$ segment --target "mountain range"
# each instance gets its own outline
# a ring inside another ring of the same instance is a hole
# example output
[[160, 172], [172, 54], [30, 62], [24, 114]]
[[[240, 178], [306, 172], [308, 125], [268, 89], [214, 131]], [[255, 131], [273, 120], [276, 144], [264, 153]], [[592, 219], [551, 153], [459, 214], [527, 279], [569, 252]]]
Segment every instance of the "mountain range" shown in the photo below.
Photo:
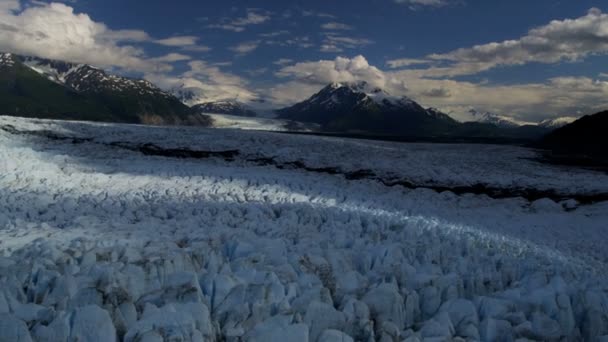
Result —
[[486, 138], [526, 140], [539, 138], [551, 130], [537, 125], [519, 125], [486, 113], [479, 116], [479, 121], [461, 123], [436, 108], [425, 108], [410, 98], [394, 96], [382, 89], [363, 82], [354, 83], [332, 83], [306, 100], [289, 107], [277, 111], [278, 118], [319, 124], [323, 131], [352, 134], [369, 134], [386, 136], [450, 138]]
[[[170, 125], [190, 125], [213, 126], [213, 120], [208, 114], [254, 117], [259, 115], [253, 107], [233, 100], [205, 102], [203, 95], [183, 86], [165, 92], [148, 81], [113, 75], [101, 69], [88, 65], [1, 53], [0, 58], [0, 114], [44, 118]], [[273, 114], [291, 124], [296, 131], [298, 127], [315, 127], [320, 132], [415, 137], [477, 137], [519, 139], [537, 139], [554, 129], [572, 122], [577, 118], [569, 117], [546, 120], [538, 124], [531, 124], [487, 112], [479, 112], [473, 109], [469, 113], [473, 121], [461, 123], [436, 108], [426, 108], [408, 97], [391, 95], [386, 91], [365, 82], [331, 83], [309, 98], [292, 106], [277, 110]]]

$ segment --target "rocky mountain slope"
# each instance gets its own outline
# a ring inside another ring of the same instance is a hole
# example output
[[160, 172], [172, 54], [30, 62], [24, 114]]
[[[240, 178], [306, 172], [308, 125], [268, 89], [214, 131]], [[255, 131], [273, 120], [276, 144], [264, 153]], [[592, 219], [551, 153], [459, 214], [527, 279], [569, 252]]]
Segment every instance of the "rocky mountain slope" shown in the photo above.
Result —
[[0, 55], [0, 112], [6, 115], [47, 118], [154, 124], [206, 125], [210, 122], [207, 117], [195, 114], [175, 97], [144, 80], [138, 80], [109, 74], [103, 70], [88, 65], [49, 60], [32, 57], [25, 57], [6, 53]]
[[582, 156], [597, 156], [608, 157], [608, 133], [608, 111], [604, 111], [593, 115], [585, 116], [578, 120], [554, 131], [550, 133], [539, 142], [538, 146], [549, 149], [557, 153], [574, 154]]
[[356, 83], [332, 83], [310, 98], [293, 106], [277, 111], [279, 118], [320, 124], [325, 131], [346, 132], [361, 132], [392, 135], [428, 135], [439, 134], [457, 123], [446, 115], [440, 115], [436, 112], [430, 112], [414, 101], [406, 97], [400, 97], [392, 96], [382, 89], [373, 87], [364, 81]]
[[276, 112], [280, 118], [304, 122], [311, 122], [321, 125], [322, 131], [355, 134], [366, 134], [399, 137], [417, 137], [447, 139], [468, 139], [473, 138], [517, 140], [536, 140], [548, 132], [549, 128], [511, 121], [506, 118], [486, 113], [481, 114], [475, 113], [479, 121], [461, 123], [436, 108], [425, 108], [413, 100], [406, 97], [392, 96], [383, 89], [375, 88], [364, 82], [358, 83], [332, 83], [305, 101]]

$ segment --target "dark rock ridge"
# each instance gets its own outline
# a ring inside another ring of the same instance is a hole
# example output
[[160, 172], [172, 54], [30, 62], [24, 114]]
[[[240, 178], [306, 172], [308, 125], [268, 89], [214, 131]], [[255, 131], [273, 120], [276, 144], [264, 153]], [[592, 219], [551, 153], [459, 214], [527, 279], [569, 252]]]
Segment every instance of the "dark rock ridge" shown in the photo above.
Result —
[[544, 156], [547, 161], [563, 164], [575, 165], [591, 167], [599, 167], [604, 170], [608, 170], [608, 110], [592, 115], [585, 116], [572, 123], [557, 129], [548, 134], [533, 146], [547, 150]]

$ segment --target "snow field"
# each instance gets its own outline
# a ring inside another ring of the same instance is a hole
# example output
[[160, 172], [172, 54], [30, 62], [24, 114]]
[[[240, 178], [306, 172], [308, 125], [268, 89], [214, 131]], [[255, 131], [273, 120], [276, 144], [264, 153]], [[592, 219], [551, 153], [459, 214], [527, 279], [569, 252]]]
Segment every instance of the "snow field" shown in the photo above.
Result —
[[[76, 145], [37, 137], [17, 136], [0, 131], [0, 260], [0, 341], [150, 341], [171, 340], [196, 341], [333, 341], [592, 340], [608, 334], [608, 300], [605, 276], [607, 204], [601, 203], [566, 211], [562, 205], [546, 199], [530, 203], [522, 199], [494, 200], [487, 197], [385, 187], [373, 181], [347, 181], [340, 177], [227, 162], [218, 159], [185, 160], [144, 156], [138, 153], [86, 143]], [[138, 131], [137, 139], [148, 139], [157, 130], [137, 127], [77, 124], [64, 126], [62, 133], [81, 134], [95, 132], [96, 139], [134, 140], [124, 131]], [[58, 129], [58, 124], [11, 119], [11, 123], [32, 129]], [[242, 137], [239, 144], [260, 144], [263, 139], [288, 139], [268, 133]], [[334, 154], [348, 153], [333, 147]]]

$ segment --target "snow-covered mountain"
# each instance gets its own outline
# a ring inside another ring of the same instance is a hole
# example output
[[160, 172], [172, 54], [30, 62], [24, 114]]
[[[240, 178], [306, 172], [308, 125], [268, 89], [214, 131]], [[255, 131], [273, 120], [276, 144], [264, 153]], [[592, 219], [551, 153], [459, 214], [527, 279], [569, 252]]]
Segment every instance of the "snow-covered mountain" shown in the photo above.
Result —
[[431, 116], [439, 119], [448, 120], [453, 120], [449, 115], [443, 112], [436, 108], [432, 107], [431, 107], [427, 109], [427, 113]]
[[562, 127], [577, 120], [577, 118], [568, 116], [544, 120], [540, 122], [533, 122], [518, 120], [508, 116], [499, 115], [489, 112], [478, 111], [474, 109], [469, 110], [470, 118], [467, 122], [475, 122], [492, 124], [501, 128], [515, 128], [525, 126], [537, 126], [546, 129], [554, 129]]
[[571, 123], [572, 123], [578, 119], [577, 117], [565, 116], [567, 117], [560, 117], [552, 119], [548, 119], [541, 121], [538, 125], [545, 128], [556, 129], [567, 125]]
[[134, 123], [208, 125], [209, 118], [198, 114], [194, 115], [189, 108], [173, 96], [147, 81], [115, 75], [90, 65], [3, 53], [0, 57], [0, 111], [4, 114], [44, 118]]
[[438, 111], [429, 111], [408, 97], [393, 96], [381, 88], [375, 87], [365, 82], [355, 83], [334, 83], [330, 84], [308, 99], [293, 106], [276, 111], [280, 118], [304, 122], [311, 122], [320, 124], [324, 130], [335, 131], [352, 131], [378, 134], [417, 135], [429, 133], [443, 126], [456, 123], [449, 116], [438, 115]]
[[166, 98], [171, 97], [171, 94], [167, 93], [146, 80], [129, 78], [116, 75], [110, 74], [99, 68], [85, 64], [78, 64], [60, 61], [56, 61], [34, 57], [20, 57], [24, 64], [45, 77], [52, 81], [66, 86], [78, 92], [102, 92], [106, 91], [117, 92], [132, 92], [141, 95], [161, 96]]
[[526, 125], [532, 124], [534, 123], [523, 122], [507, 116], [498, 115], [490, 112], [483, 112], [472, 109], [468, 111], [471, 116], [471, 122], [476, 122], [483, 123], [492, 124], [501, 128], [514, 128]]
[[256, 112], [250, 108], [246, 105], [242, 103], [235, 101], [226, 100], [226, 101], [207, 102], [205, 103], [195, 105], [191, 107], [196, 113], [205, 114], [223, 114], [235, 116], [253, 117], [257, 116]]
[[182, 83], [168, 90], [168, 92], [177, 98], [183, 103], [188, 106], [191, 107], [198, 104], [209, 102], [209, 98], [203, 93], [202, 89], [195, 87], [190, 87], [183, 83]]

